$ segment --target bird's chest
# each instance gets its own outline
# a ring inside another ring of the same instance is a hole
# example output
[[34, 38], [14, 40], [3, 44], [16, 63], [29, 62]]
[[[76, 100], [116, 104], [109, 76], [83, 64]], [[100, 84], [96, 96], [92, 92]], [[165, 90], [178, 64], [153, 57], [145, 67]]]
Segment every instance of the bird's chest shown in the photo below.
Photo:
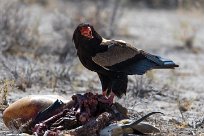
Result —
[[80, 60], [84, 67], [85, 67], [90, 70], [94, 71], [96, 68], [96, 66], [94, 65], [96, 65], [94, 61], [93, 61], [91, 56], [84, 53], [78, 53], [79, 60]]
[[107, 47], [103, 46], [98, 45], [100, 44], [87, 43], [86, 45], [80, 46], [80, 48], [78, 48], [77, 53], [78, 56], [80, 60], [83, 65], [84, 66], [88, 69], [94, 71], [98, 71], [96, 70], [101, 69], [101, 66], [100, 66], [93, 61], [92, 57], [96, 56], [96, 54], [100, 52], [105, 52], [103, 51], [107, 50]]

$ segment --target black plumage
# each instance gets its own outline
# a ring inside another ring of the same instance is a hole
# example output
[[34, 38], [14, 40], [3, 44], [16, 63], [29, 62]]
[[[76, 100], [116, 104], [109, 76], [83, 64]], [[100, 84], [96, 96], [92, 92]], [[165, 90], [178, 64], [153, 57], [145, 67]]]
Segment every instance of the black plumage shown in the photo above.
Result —
[[73, 39], [75, 46], [77, 50], [77, 54], [82, 64], [89, 70], [97, 72], [101, 82], [103, 91], [107, 91], [108, 93], [113, 92], [116, 96], [120, 97], [126, 93], [127, 86], [128, 80], [128, 75], [142, 75], [149, 70], [154, 69], [172, 69], [179, 66], [172, 61], [167, 59], [162, 58], [159, 56], [153, 55], [146, 52], [138, 49], [123, 41], [119, 40], [107, 40], [100, 36], [94, 29], [90, 24], [79, 24], [75, 31], [74, 30]]

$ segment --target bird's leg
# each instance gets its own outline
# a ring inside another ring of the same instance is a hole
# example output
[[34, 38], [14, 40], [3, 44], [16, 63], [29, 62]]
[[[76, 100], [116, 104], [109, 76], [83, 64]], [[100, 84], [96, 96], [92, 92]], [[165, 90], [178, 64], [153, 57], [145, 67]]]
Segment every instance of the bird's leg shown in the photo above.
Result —
[[109, 100], [113, 102], [113, 101], [115, 94], [111, 91], [112, 92], [108, 95], [110, 96], [107, 96], [107, 90], [106, 90], [104, 91], [103, 91], [102, 95]]
[[115, 96], [115, 95], [111, 90], [110, 96], [107, 98], [110, 103], [112, 104]]
[[102, 93], [103, 96], [106, 97], [107, 97], [107, 90], [103, 90]]
[[109, 95], [108, 97], [107, 94], [107, 90], [103, 91], [102, 95], [104, 96], [98, 100], [103, 103], [107, 103], [111, 105], [112, 103], [113, 105], [113, 100], [115, 95], [112, 91]]

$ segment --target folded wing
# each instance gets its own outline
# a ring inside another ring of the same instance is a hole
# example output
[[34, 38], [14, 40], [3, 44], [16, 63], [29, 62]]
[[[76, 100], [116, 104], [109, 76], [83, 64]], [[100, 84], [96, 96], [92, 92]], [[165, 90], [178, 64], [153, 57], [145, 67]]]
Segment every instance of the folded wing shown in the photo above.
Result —
[[112, 71], [122, 72], [131, 75], [137, 74], [140, 75], [144, 74], [146, 71], [157, 68], [158, 69], [170, 68], [171, 69], [175, 67], [179, 67], [174, 62], [168, 59], [165, 59], [158, 56], [147, 53], [142, 50], [135, 48], [130, 45], [120, 41], [106, 41], [101, 44], [101, 46], [108, 46], [108, 50], [104, 52], [98, 53], [91, 59], [97, 64], [103, 67]]

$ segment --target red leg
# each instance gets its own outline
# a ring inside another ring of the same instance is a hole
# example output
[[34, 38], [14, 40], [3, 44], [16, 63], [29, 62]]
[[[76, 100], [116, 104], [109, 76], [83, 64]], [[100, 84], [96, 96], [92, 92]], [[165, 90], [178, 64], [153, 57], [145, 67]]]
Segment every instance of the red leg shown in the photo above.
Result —
[[106, 97], [107, 93], [107, 90], [104, 91], [103, 89], [102, 94], [102, 95]]
[[105, 96], [98, 101], [100, 101], [104, 103], [107, 103], [111, 105], [112, 104], [113, 104], [114, 97], [115, 95], [112, 91], [109, 96], [109, 97], [105, 94], [107, 94], [107, 91], [103, 91], [102, 95]]
[[108, 101], [112, 104], [115, 96], [116, 95], [112, 92], [111, 91], [109, 98], [108, 96]]

